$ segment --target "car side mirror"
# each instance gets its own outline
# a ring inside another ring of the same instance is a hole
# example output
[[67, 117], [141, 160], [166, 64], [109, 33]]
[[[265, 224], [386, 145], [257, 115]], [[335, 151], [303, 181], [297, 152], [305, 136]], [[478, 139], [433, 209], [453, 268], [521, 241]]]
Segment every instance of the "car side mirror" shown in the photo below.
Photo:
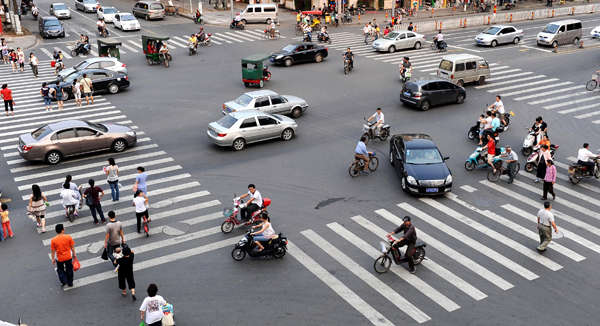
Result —
[[102, 133], [99, 132], [94, 135], [97, 137], [103, 136], [102, 135]]
[[450, 157], [448, 156], [444, 156], [446, 157], [443, 157], [444, 162], [445, 161], [450, 159]]

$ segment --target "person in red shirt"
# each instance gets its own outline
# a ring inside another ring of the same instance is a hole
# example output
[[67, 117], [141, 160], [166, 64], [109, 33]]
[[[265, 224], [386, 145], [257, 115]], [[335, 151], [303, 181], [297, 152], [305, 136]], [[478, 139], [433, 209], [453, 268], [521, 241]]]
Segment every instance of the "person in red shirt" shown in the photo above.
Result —
[[9, 113], [9, 106], [10, 108], [11, 113], [14, 117], [14, 109], [13, 107], [14, 103], [12, 95], [12, 91], [8, 88], [7, 84], [3, 84], [0, 93], [4, 101], [5, 110], [8, 117]]
[[487, 157], [487, 161], [489, 165], [493, 168], [493, 172], [496, 173], [496, 170], [494, 165], [493, 164], [493, 159], [496, 154], [496, 145], [494, 139], [489, 133], [487, 136], [488, 140], [487, 144], [482, 148], [487, 148], [487, 153], [488, 151]]
[[69, 287], [73, 287], [73, 259], [76, 259], [76, 254], [74, 246], [75, 244], [71, 236], [65, 234], [63, 224], [57, 224], [54, 229], [58, 235], [51, 240], [51, 254], [52, 264], [57, 266], [57, 273], [62, 286], [68, 285]]
[[384, 29], [384, 36], [388, 35], [390, 33], [390, 29], [389, 26], [385, 26], [387, 27]]

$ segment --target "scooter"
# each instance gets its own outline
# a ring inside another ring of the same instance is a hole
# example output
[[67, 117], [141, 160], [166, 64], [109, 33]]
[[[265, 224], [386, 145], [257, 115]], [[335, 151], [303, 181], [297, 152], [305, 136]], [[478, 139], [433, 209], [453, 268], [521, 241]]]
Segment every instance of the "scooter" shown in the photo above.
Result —
[[390, 134], [390, 130], [391, 126], [387, 124], [385, 124], [380, 128], [380, 132], [377, 136], [376, 133], [375, 122], [370, 122], [364, 117], [365, 122], [366, 122], [363, 126], [363, 136], [367, 137], [370, 140], [377, 138], [381, 140], [381, 141], [385, 141], [389, 136]]
[[[526, 162], [525, 167], [525, 171], [531, 173], [537, 169], [538, 164], [538, 160], [540, 152], [539, 151], [540, 147], [541, 146], [538, 145], [534, 146], [532, 154], [529, 155]], [[559, 145], [551, 144], [550, 147], [550, 153], [553, 160], [554, 160], [555, 152], [559, 147]]]
[[411, 67], [404, 71], [404, 73], [400, 72], [399, 75], [400, 79], [402, 83], [403, 84], [404, 84], [410, 80], [412, 75], [412, 67]]
[[435, 40], [435, 37], [431, 45], [432, 50], [436, 50], [439, 52], [446, 52], [447, 50], [447, 44], [444, 40], [438, 41]]
[[198, 38], [199, 42], [198, 44], [201, 46], [207, 46], [205, 47], [211, 46], [211, 33], [206, 33], [204, 39], [200, 41], [200, 38]]
[[[391, 236], [387, 236], [388, 242], [386, 243], [382, 241], [380, 243], [382, 255], [377, 258], [374, 263], [374, 268], [377, 273], [382, 274], [388, 272], [391, 266], [392, 259], [397, 266], [405, 262], [407, 262], [407, 258], [402, 258], [405, 254], [400, 252], [400, 249], [393, 246], [395, 239]], [[417, 240], [415, 247], [415, 251], [413, 255], [413, 261], [415, 266], [420, 264], [425, 258], [426, 253], [425, 251], [426, 243]], [[392, 258], [390, 258], [391, 254]]]
[[245, 28], [245, 23], [244, 25], [243, 21], [236, 22], [234, 19], [230, 24], [230, 29], [235, 29], [244, 30]]
[[198, 44], [193, 42], [188, 42], [188, 48], [189, 52], [188, 52], [190, 56], [197, 54], [197, 48]]
[[536, 132], [529, 129], [528, 128], [529, 132], [525, 139], [524, 139], [521, 151], [524, 156], [530, 156], [533, 151], [534, 145], [538, 144], [542, 137], [542, 133], [538, 133], [536, 137]]
[[287, 238], [280, 233], [275, 237], [266, 242], [262, 251], [258, 251], [253, 239], [254, 237], [249, 230], [244, 236], [235, 246], [231, 254], [233, 259], [237, 261], [243, 260], [248, 255], [251, 257], [271, 256], [275, 258], [280, 259], [284, 257], [287, 251], [287, 245], [288, 243]]
[[596, 179], [600, 179], [600, 157], [597, 157], [594, 161], [595, 165], [593, 170], [589, 170], [587, 166], [581, 165], [576, 163], [570, 165], [568, 171], [569, 175], [569, 179], [571, 183], [575, 184], [579, 183], [582, 179], [592, 177], [593, 175]]
[[[489, 167], [487, 160], [487, 150], [484, 151], [482, 147], [477, 147], [475, 151], [468, 157], [464, 165], [467, 171], [472, 171], [477, 168], [484, 168]], [[506, 149], [503, 147], [496, 147], [497, 151], [499, 151], [499, 155], [504, 154]], [[501, 160], [499, 156], [495, 156], [491, 163], [495, 164]]]
[[71, 51], [71, 55], [73, 56], [77, 56], [80, 54], [84, 55], [88, 55], [89, 54], [89, 50], [85, 47], [85, 44], [81, 43], [77, 43], [77, 44]]
[[106, 27], [102, 28], [99, 27], [98, 30], [99, 35], [105, 38], [109, 36], [109, 33], [107, 28]]
[[75, 206], [77, 205], [66, 205], [66, 212], [67, 216], [66, 216], [68, 220], [72, 223], [77, 215], [75, 213], [76, 211]]
[[319, 33], [318, 38], [319, 43], [326, 43], [331, 44], [332, 41], [327, 33]]
[[245, 221], [241, 219], [240, 210], [246, 206], [238, 196], [233, 199], [233, 208], [228, 208], [224, 209], [223, 214], [226, 219], [221, 226], [221, 231], [226, 234], [232, 232], [235, 226], [238, 225], [250, 226], [254, 224], [257, 220], [259, 214], [268, 214], [267, 208], [271, 203], [271, 198], [263, 198], [263, 208], [256, 211], [252, 214], [249, 220]]

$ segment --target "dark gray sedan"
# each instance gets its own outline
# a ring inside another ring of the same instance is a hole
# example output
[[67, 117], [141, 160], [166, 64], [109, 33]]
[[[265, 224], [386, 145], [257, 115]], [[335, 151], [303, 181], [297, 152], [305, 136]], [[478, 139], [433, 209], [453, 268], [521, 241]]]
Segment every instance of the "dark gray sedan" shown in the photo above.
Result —
[[55, 123], [47, 124], [37, 129], [30, 133], [24, 134], [19, 137], [18, 151], [24, 159], [32, 161], [45, 161], [50, 164], [57, 164], [65, 157], [106, 150], [111, 150], [115, 152], [122, 152], [127, 148], [135, 145], [137, 141], [137, 136], [135, 131], [128, 127], [109, 123], [94, 123], [82, 120], [68, 120]]

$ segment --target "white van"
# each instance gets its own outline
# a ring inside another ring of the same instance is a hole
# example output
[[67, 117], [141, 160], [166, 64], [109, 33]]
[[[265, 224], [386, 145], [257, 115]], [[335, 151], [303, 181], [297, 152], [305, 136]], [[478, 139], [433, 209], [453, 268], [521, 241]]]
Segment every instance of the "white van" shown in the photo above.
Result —
[[249, 4], [244, 11], [240, 13], [241, 20], [246, 24], [250, 22], [255, 23], [265, 23], [269, 24], [273, 21], [277, 22], [278, 18], [278, 9], [276, 4]]
[[547, 24], [543, 31], [537, 34], [537, 45], [542, 45], [555, 47], [564, 44], [578, 44], [582, 37], [582, 24], [580, 20], [568, 19]]
[[480, 85], [485, 83], [485, 80], [490, 77], [490, 71], [488, 62], [482, 57], [469, 54], [455, 54], [443, 56], [441, 61], [437, 70], [437, 77], [447, 79], [460, 86], [470, 82], [478, 82]]

